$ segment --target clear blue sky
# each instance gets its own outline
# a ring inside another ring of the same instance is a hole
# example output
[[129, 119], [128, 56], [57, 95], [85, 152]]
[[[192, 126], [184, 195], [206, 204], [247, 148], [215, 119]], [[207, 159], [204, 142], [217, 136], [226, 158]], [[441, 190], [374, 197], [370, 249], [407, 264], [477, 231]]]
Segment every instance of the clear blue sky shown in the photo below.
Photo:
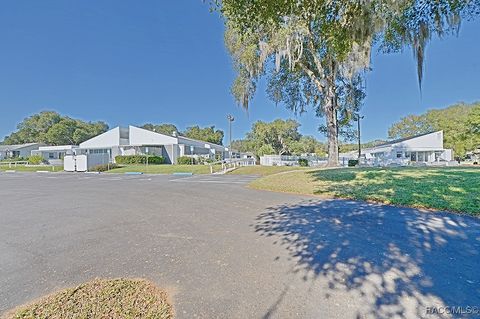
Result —
[[[225, 130], [227, 126], [226, 116], [229, 112], [235, 116], [234, 138], [241, 138], [255, 120], [269, 121], [279, 117], [286, 118], [295, 116], [281, 106], [276, 106], [265, 97], [264, 87], [260, 87], [248, 114], [235, 104], [228, 90], [234, 76], [229, 56], [223, 45], [223, 23], [217, 14], [210, 13], [208, 5], [200, 0], [167, 1], [149, 0], [136, 1], [130, 0], [4, 0], [0, 5], [0, 137], [9, 134], [22, 119], [41, 110], [53, 110], [82, 120], [104, 120], [111, 126], [146, 123], [174, 123], [181, 129], [193, 124], [214, 125]], [[363, 111], [365, 116], [363, 135], [364, 139], [385, 138], [390, 124], [409, 113], [420, 113], [431, 108], [440, 108], [459, 101], [472, 102], [480, 99], [480, 21], [464, 23], [459, 36], [433, 41], [428, 48], [423, 93], [420, 97], [414, 63], [410, 49], [401, 54], [387, 55], [376, 53], [373, 57], [373, 70], [368, 76], [367, 97]], [[324, 139], [316, 130], [320, 120], [311, 112], [296, 118], [302, 123], [301, 132]]]

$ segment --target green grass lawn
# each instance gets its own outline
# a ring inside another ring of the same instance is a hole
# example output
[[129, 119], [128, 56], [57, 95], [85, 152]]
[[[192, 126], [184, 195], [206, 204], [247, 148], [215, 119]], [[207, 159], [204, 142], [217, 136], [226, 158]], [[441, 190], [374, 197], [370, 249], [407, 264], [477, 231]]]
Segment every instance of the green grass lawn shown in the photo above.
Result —
[[[148, 167], [145, 165], [128, 165], [107, 171], [110, 173], [140, 172], [144, 173], [153, 174], [165, 174], [182, 173], [205, 174], [210, 174], [210, 169], [209, 165], [174, 165], [165, 164], [161, 165], [148, 165]], [[219, 170], [216, 166], [215, 171]]]
[[255, 175], [266, 176], [279, 173], [290, 171], [304, 170], [309, 169], [305, 167], [291, 166], [261, 166], [257, 165], [255, 166], [247, 166], [238, 168], [228, 173], [228, 174], [239, 175]]
[[47, 171], [56, 172], [63, 171], [63, 167], [59, 166], [51, 166], [47, 165], [43, 166], [31, 166], [17, 165], [16, 167], [12, 165], [10, 168], [8, 165], [0, 165], [0, 171], [12, 170], [17, 171], [26, 172]]
[[462, 212], [474, 215], [480, 215], [480, 169], [462, 167], [428, 168], [355, 168], [331, 169], [300, 171], [283, 174], [266, 176], [251, 183], [251, 187], [259, 189], [317, 195], [342, 198], [373, 201], [396, 205]]
[[168, 319], [173, 318], [172, 306], [168, 302], [166, 293], [147, 281], [139, 279], [119, 279], [103, 280], [97, 279], [90, 282], [50, 295], [28, 305], [20, 307], [12, 311], [3, 318], [15, 319], [26, 318], [40, 318], [65, 319], [74, 318], [151, 318]]

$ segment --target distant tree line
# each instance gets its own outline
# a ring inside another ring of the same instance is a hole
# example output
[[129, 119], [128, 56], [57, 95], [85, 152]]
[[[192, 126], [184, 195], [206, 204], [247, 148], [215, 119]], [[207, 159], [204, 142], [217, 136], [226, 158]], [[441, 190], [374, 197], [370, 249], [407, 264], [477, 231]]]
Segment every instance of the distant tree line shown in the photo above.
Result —
[[298, 132], [300, 125], [297, 121], [290, 119], [286, 120], [278, 119], [271, 122], [258, 121], [253, 124], [251, 131], [247, 133], [245, 138], [240, 140], [236, 140], [232, 142], [232, 149], [242, 152], [251, 152], [256, 156], [270, 155], [274, 154], [283, 155], [317, 154], [321, 156], [326, 156], [326, 144], [319, 141], [312, 136], [304, 136]]
[[[54, 111], [43, 111], [26, 118], [17, 125], [17, 130], [5, 137], [1, 144], [7, 145], [29, 143], [42, 143], [50, 145], [77, 145], [91, 138], [101, 134], [107, 131], [109, 127], [106, 123], [101, 121], [93, 122], [88, 122], [61, 115]], [[146, 124], [141, 127], [161, 134], [172, 135], [175, 131], [180, 135], [190, 138], [222, 145], [224, 134], [222, 130], [217, 129], [213, 126], [202, 128], [197, 125], [189, 127], [183, 132], [179, 131], [177, 127], [173, 124]]]
[[430, 110], [423, 114], [417, 115], [408, 115], [392, 125], [389, 130], [388, 133], [390, 139], [402, 138], [425, 133], [442, 130], [444, 131], [444, 147], [453, 149], [456, 156], [463, 157], [465, 153], [480, 146], [480, 102], [469, 104], [462, 103], [453, 105], [443, 109]]
[[[444, 130], [444, 147], [452, 148], [457, 156], [462, 157], [466, 152], [480, 147], [480, 102], [469, 104], [461, 103], [442, 109], [430, 110], [423, 114], [417, 115], [408, 115], [392, 125], [388, 132], [389, 139], [404, 138], [439, 130]], [[299, 131], [300, 123], [291, 119], [284, 120], [278, 119], [271, 122], [256, 121], [244, 139], [232, 141], [232, 149], [242, 152], [252, 152], [257, 157], [268, 154], [289, 155], [314, 154], [324, 157], [327, 153], [327, 144], [318, 140], [314, 137], [302, 135]], [[108, 125], [103, 121], [87, 122], [61, 115], [53, 111], [44, 111], [26, 118], [17, 125], [17, 130], [6, 137], [1, 144], [20, 144], [34, 142], [55, 145], [73, 144], [77, 145], [108, 130]], [[214, 126], [202, 127], [197, 125], [189, 127], [182, 133], [173, 123], [153, 124], [147, 123], [142, 128], [166, 135], [178, 134], [190, 138], [222, 145], [224, 136], [224, 132]], [[357, 151], [359, 144], [350, 141], [354, 140], [355, 135], [353, 131], [349, 134], [342, 134], [347, 141], [339, 145], [339, 152]], [[362, 148], [372, 147], [387, 142], [381, 139], [362, 143]]]
[[104, 122], [87, 122], [80, 120], [71, 118], [67, 116], [63, 116], [56, 112], [52, 111], [44, 111], [26, 118], [22, 122], [17, 125], [17, 130], [4, 138], [3, 144], [9, 145], [13, 144], [34, 143], [43, 143], [53, 145], [78, 144], [83, 142], [108, 130], [108, 125]]
[[166, 123], [162, 124], [153, 124], [147, 123], [142, 126], [142, 128], [159, 133], [172, 136], [175, 132], [179, 135], [184, 136], [188, 138], [199, 140], [216, 144], [223, 145], [224, 132], [219, 129], [215, 129], [215, 126], [210, 126], [203, 128], [197, 125], [189, 127], [184, 131], [179, 131], [177, 127], [173, 124]]

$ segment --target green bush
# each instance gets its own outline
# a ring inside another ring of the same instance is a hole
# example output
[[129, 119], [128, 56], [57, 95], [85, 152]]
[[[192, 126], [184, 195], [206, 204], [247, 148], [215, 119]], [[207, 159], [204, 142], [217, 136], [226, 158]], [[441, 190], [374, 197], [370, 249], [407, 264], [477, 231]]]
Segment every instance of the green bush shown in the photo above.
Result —
[[1, 160], [0, 161], [1, 162], [7, 162], [24, 161], [28, 161], [28, 158], [18, 157], [8, 157], [10, 158], [5, 158]]
[[299, 165], [303, 167], [308, 167], [309, 165], [308, 160], [303, 158], [300, 158], [298, 161]]
[[196, 162], [195, 158], [190, 157], [186, 156], [182, 156], [178, 158], [177, 159], [177, 164], [182, 165], [191, 165], [196, 164], [197, 160]]
[[36, 165], [38, 165], [44, 163], [44, 158], [40, 155], [33, 155], [28, 158], [28, 160], [29, 164]]
[[164, 162], [164, 158], [160, 156], [148, 155], [149, 156], [143, 155], [128, 155], [124, 156], [116, 156], [114, 161], [118, 164], [146, 164], [147, 158], [148, 156], [148, 163], [151, 164], [163, 164]]
[[108, 171], [110, 168], [110, 170], [113, 169], [120, 167], [116, 164], [103, 164], [95, 166], [93, 168], [89, 169], [89, 171], [102, 172]]
[[149, 155], [148, 158], [148, 164], [158, 165], [163, 164], [164, 164], [165, 161], [163, 157], [161, 156], [157, 156]]
[[355, 160], [351, 159], [349, 160], [348, 161], [348, 167], [354, 167], [358, 165], [358, 160]]

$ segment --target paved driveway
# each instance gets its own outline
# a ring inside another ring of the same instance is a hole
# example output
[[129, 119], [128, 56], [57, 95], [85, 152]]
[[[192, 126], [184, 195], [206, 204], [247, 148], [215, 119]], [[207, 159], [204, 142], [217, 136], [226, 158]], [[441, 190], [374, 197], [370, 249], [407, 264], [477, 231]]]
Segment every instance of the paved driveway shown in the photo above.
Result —
[[250, 190], [244, 185], [253, 178], [238, 176], [196, 176], [192, 177], [68, 174], [0, 173], [0, 312], [61, 288], [71, 286], [96, 277], [144, 277], [165, 288], [172, 297], [178, 318], [374, 318], [434, 318], [443, 316], [436, 314], [427, 317], [427, 311], [443, 310], [439, 306], [480, 307], [480, 223], [478, 219], [458, 215], [422, 213], [415, 210], [340, 200], [321, 200], [314, 198]]

